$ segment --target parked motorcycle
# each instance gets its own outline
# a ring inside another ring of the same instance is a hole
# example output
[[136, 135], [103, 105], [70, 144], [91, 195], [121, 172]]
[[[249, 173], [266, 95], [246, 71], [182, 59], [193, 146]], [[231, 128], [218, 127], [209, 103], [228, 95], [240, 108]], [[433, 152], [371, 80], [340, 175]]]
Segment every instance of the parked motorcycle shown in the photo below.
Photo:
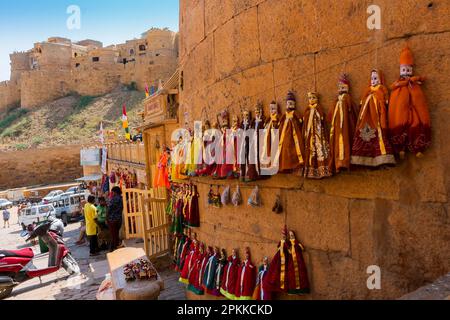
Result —
[[78, 264], [71, 254], [69, 250], [66, 246], [62, 238], [57, 232], [50, 230], [51, 222], [48, 222], [39, 226], [33, 230], [26, 241], [33, 240], [39, 236], [49, 249], [49, 268], [37, 269], [33, 263], [34, 254], [32, 249], [28, 248], [20, 250], [0, 250], [0, 300], [9, 297], [16, 286], [28, 280], [50, 274], [56, 272], [62, 267], [71, 275], [80, 273], [80, 269]]

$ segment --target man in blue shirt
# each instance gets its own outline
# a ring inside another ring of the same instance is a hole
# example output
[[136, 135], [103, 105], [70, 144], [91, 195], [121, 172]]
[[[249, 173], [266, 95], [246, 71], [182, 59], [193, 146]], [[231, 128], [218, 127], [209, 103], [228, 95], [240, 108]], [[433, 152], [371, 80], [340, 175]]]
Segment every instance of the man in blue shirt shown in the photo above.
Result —
[[122, 225], [123, 203], [122, 192], [119, 187], [114, 187], [111, 192], [112, 192], [112, 197], [109, 204], [107, 211], [107, 222], [111, 235], [112, 240], [111, 245], [110, 251], [112, 252], [119, 247], [120, 243], [120, 239], [119, 235], [120, 229]]
[[5, 229], [7, 224], [9, 229], [10, 226], [9, 221], [10, 217], [10, 213], [6, 208], [3, 212], [4, 227]]

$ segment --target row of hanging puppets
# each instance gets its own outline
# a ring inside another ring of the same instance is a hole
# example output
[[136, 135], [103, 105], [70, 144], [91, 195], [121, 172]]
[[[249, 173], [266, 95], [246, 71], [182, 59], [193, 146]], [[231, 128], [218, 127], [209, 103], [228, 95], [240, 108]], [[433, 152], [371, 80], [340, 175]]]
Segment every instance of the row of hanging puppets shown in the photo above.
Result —
[[[338, 96], [335, 104], [327, 117], [322, 110], [317, 92], [308, 93], [309, 104], [301, 118], [296, 113], [296, 98], [292, 92], [288, 92], [284, 114], [280, 115], [277, 103], [272, 102], [270, 106], [270, 115], [267, 119], [259, 102], [255, 109], [255, 117], [247, 110], [242, 111], [242, 122], [237, 116], [233, 116], [230, 126], [230, 114], [226, 111], [221, 112], [212, 127], [208, 120], [204, 122], [204, 132], [211, 127], [222, 131], [222, 146], [232, 145], [231, 149], [236, 150], [236, 138], [229, 132], [266, 129], [266, 136], [261, 144], [256, 133], [256, 147], [263, 146], [262, 154], [270, 159], [272, 149], [276, 150], [274, 159], [269, 166], [278, 166], [278, 172], [283, 173], [301, 172], [304, 177], [317, 179], [329, 177], [344, 170], [349, 170], [352, 165], [371, 167], [390, 166], [396, 164], [396, 157], [402, 159], [408, 151], [420, 158], [431, 143], [431, 124], [429, 111], [421, 86], [425, 78], [413, 75], [413, 57], [409, 47], [401, 51], [400, 64], [400, 78], [391, 87], [391, 95], [385, 84], [382, 72], [375, 69], [371, 71], [369, 85], [362, 95], [359, 107], [355, 105], [350, 94], [350, 82], [347, 74], [342, 74], [338, 82]], [[172, 158], [185, 157], [194, 159], [207, 155], [195, 153], [205, 153], [209, 144], [214, 143], [204, 139], [203, 148], [192, 146], [189, 155], [183, 154], [184, 147], [181, 140], [172, 150], [166, 149], [161, 156], [154, 182], [155, 187], [170, 187], [170, 182], [186, 179], [190, 176], [211, 176], [218, 179], [237, 178], [248, 182], [267, 177], [261, 174], [262, 167], [259, 149], [255, 161], [249, 161], [250, 142], [245, 140], [244, 155], [244, 163], [238, 164], [236, 152], [233, 156], [236, 163], [188, 164], [184, 165]], [[271, 136], [272, 129], [278, 129], [279, 137], [279, 146], [273, 146]], [[228, 158], [226, 154], [228, 148], [223, 148], [223, 159]], [[216, 156], [210, 153], [209, 158]], [[196, 141], [193, 137], [192, 144]]]
[[[171, 233], [176, 234], [182, 234], [185, 227], [200, 227], [199, 200], [200, 196], [196, 185], [192, 183], [188, 184], [173, 183], [170, 190], [169, 200], [166, 208], [166, 212], [171, 218]], [[206, 206], [217, 208], [221, 208], [230, 205], [238, 206], [243, 205], [243, 200], [239, 184], [233, 192], [230, 186], [225, 186], [223, 190], [220, 190], [220, 186], [216, 186], [216, 189], [211, 185], [206, 201]], [[252, 191], [247, 201], [247, 205], [254, 207], [262, 207], [262, 200], [260, 195], [258, 185]], [[277, 195], [272, 211], [277, 214], [283, 213], [283, 208], [280, 196]]]
[[179, 281], [187, 285], [188, 290], [198, 295], [208, 294], [219, 297], [225, 297], [231, 300], [272, 300], [277, 293], [285, 293], [291, 295], [301, 295], [310, 293], [310, 286], [305, 262], [303, 256], [304, 248], [301, 243], [297, 240], [294, 231], [288, 231], [286, 226], [283, 230], [283, 237], [271, 262], [266, 256], [258, 268], [252, 263], [250, 248], [245, 248], [244, 255], [241, 260], [238, 249], [233, 249], [231, 255], [227, 257], [226, 251], [217, 247], [211, 247], [197, 240], [197, 236], [188, 229], [185, 233], [175, 236], [174, 255], [174, 267], [180, 274]]

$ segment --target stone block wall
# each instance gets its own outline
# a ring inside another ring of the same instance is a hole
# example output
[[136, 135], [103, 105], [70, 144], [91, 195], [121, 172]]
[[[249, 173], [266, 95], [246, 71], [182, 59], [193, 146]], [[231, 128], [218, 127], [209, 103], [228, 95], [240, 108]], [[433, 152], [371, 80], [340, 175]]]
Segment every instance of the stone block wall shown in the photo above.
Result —
[[[376, 67], [384, 71], [388, 86], [399, 77], [399, 57], [401, 49], [408, 43], [414, 54], [416, 74], [428, 77], [423, 87], [429, 103], [433, 128], [433, 144], [421, 160], [410, 156], [396, 167], [383, 170], [358, 169], [323, 181], [304, 180], [296, 175], [279, 175], [259, 184], [264, 207], [256, 209], [247, 206], [212, 209], [205, 204], [210, 184], [222, 183], [208, 179], [196, 179], [201, 195], [201, 227], [195, 230], [200, 241], [226, 248], [230, 252], [233, 247], [251, 247], [254, 262], [258, 264], [264, 255], [274, 256], [284, 223], [296, 232], [299, 239], [306, 247], [306, 258], [313, 293], [305, 299], [370, 299], [397, 298], [447, 273], [450, 268], [450, 220], [448, 215], [450, 184], [450, 146], [446, 140], [450, 135], [450, 92], [448, 88], [450, 63], [447, 58], [450, 53], [450, 3], [445, 0], [428, 1], [410, 0], [395, 3], [387, 0], [376, 1], [381, 9], [382, 30], [368, 30], [366, 23], [369, 16], [367, 9], [374, 1], [233, 0], [229, 1], [207, 0], [180, 0], [180, 69], [183, 75], [184, 90], [180, 92], [180, 115], [188, 114], [188, 121], [201, 120], [203, 108], [211, 121], [219, 111], [226, 108], [233, 114], [239, 113], [242, 107], [253, 109], [258, 100], [262, 100], [267, 116], [269, 101], [276, 100], [284, 111], [286, 92], [293, 89], [297, 97], [298, 113], [302, 115], [307, 103], [306, 92], [316, 89], [321, 95], [321, 106], [328, 112], [337, 97], [337, 79], [341, 72], [349, 72], [353, 99], [357, 104], [370, 79], [370, 70]], [[382, 290], [369, 290], [366, 285], [367, 266], [379, 265], [382, 273]], [[277, 215], [271, 212], [277, 193], [283, 198], [285, 214]], [[241, 186], [245, 201], [254, 185]], [[226, 181], [224, 185], [236, 186], [237, 181]]]
[[63, 147], [59, 147], [43, 149], [33, 149], [21, 151], [7, 152], [0, 153], [0, 166], [3, 170], [0, 170], [0, 190], [45, 184], [50, 184], [72, 182], [83, 175], [83, 169], [80, 163], [80, 146], [67, 146]]

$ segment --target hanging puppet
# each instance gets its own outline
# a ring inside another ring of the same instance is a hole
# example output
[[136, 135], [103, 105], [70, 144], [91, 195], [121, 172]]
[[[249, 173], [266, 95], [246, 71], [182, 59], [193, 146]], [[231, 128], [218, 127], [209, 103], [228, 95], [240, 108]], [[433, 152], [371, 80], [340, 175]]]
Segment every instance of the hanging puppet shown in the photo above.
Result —
[[187, 289], [197, 295], [204, 295], [204, 290], [201, 284], [201, 278], [203, 271], [205, 265], [208, 258], [208, 252], [205, 252], [205, 245], [200, 242], [198, 254], [195, 258], [194, 265], [193, 269], [189, 276], [189, 283]]
[[257, 277], [255, 290], [253, 296], [253, 300], [257, 300], [262, 301], [272, 300], [272, 295], [270, 290], [268, 290], [264, 284], [267, 280], [266, 279], [268, 274], [269, 268], [269, 261], [268, 257], [264, 257], [263, 260], [262, 265], [259, 267]]
[[286, 225], [282, 231], [282, 238], [278, 245], [277, 251], [271, 262], [267, 275], [264, 279], [263, 286], [270, 292], [283, 292], [287, 293], [289, 288], [288, 265], [289, 257], [290, 257], [288, 244], [287, 233], [287, 228]]
[[349, 89], [350, 83], [347, 74], [342, 74], [339, 79], [338, 85], [339, 95], [336, 103], [330, 114], [331, 129], [330, 130], [330, 172], [337, 173], [343, 170], [350, 170], [351, 153], [355, 127], [356, 127], [357, 111], [355, 106], [349, 93]]
[[278, 104], [274, 101], [272, 101], [269, 107], [270, 112], [270, 116], [265, 125], [264, 129], [266, 130], [263, 145], [263, 150], [262, 155], [264, 158], [264, 163], [263, 168], [270, 168], [272, 164], [271, 162], [272, 158], [272, 149], [274, 149], [273, 152], [276, 153], [278, 148], [272, 148], [272, 136], [277, 134], [275, 130], [279, 129], [280, 122], [278, 121], [280, 120]]
[[[252, 119], [251, 114], [248, 110], [243, 110], [242, 115], [242, 122], [240, 128], [242, 129], [244, 136], [241, 147], [238, 149], [240, 150], [239, 161], [241, 163], [240, 168], [240, 177], [241, 181], [249, 182], [257, 180], [258, 175], [256, 167], [256, 155], [252, 151], [251, 153], [251, 148], [255, 148], [254, 141], [254, 136], [250, 137], [250, 134], [254, 128], [254, 124]], [[255, 157], [251, 158], [252, 153]]]
[[165, 148], [161, 155], [159, 160], [158, 162], [156, 175], [155, 175], [153, 184], [154, 188], [163, 188], [170, 189], [170, 183], [168, 173], [168, 164], [170, 156], [170, 152], [171, 152], [169, 148]]
[[253, 123], [253, 127], [255, 130], [255, 134], [256, 136], [254, 140], [254, 150], [256, 157], [256, 166], [257, 178], [261, 178], [261, 154], [260, 145], [264, 144], [260, 140], [260, 130], [263, 130], [265, 126], [265, 118], [263, 110], [263, 106], [261, 102], [258, 102], [256, 106], [255, 107], [255, 118]]
[[213, 290], [216, 288], [215, 283], [215, 276], [217, 268], [218, 268], [220, 255], [218, 247], [214, 247], [213, 254], [209, 257], [204, 270], [202, 281], [205, 291], [209, 294], [213, 294]]
[[204, 124], [203, 146], [202, 150], [203, 154], [203, 163], [202, 168], [197, 170], [197, 176], [208, 176], [212, 175], [215, 171], [216, 167], [215, 154], [215, 149], [210, 147], [215, 143], [216, 138], [214, 135], [212, 129], [218, 130], [218, 126], [217, 122], [211, 127], [210, 123], [207, 119]]
[[233, 178], [235, 173], [235, 165], [232, 160], [235, 159], [235, 140], [230, 130], [229, 120], [229, 116], [228, 112], [224, 110], [218, 116], [218, 123], [219, 123], [222, 135], [220, 143], [221, 148], [221, 154], [218, 155], [217, 160], [217, 164], [215, 172], [213, 174], [213, 178], [220, 179]]
[[253, 298], [253, 294], [255, 289], [257, 272], [256, 267], [252, 264], [251, 260], [250, 249], [246, 247], [245, 254], [245, 259], [240, 265], [238, 269], [236, 285], [235, 294], [235, 300], [250, 300]]
[[199, 203], [199, 195], [198, 190], [196, 185], [191, 185], [191, 190], [190, 195], [188, 200], [189, 202], [189, 214], [187, 220], [187, 225], [190, 227], [200, 227]]
[[279, 145], [275, 159], [275, 164], [278, 164], [279, 168], [279, 172], [291, 172], [300, 169], [304, 164], [304, 143], [302, 135], [302, 120], [299, 119], [295, 113], [296, 107], [296, 100], [294, 94], [289, 91], [286, 100], [286, 113], [280, 118], [280, 138]]
[[309, 105], [305, 112], [303, 120], [304, 122], [303, 130], [305, 142], [305, 166], [303, 172], [305, 177], [315, 179], [319, 179], [331, 176], [332, 174], [329, 167], [330, 159], [330, 150], [326, 125], [324, 119], [324, 114], [320, 107], [317, 93], [312, 93], [308, 93]]
[[429, 111], [425, 96], [421, 87], [426, 78], [419, 76], [414, 76], [413, 69], [414, 62], [412, 53], [408, 47], [402, 50], [400, 58], [400, 79], [392, 85], [392, 91], [390, 99], [388, 116], [390, 137], [395, 151], [403, 159], [407, 150], [419, 157], [423, 156], [423, 152], [431, 145], [431, 123]]
[[235, 293], [237, 282], [238, 272], [240, 261], [237, 254], [237, 249], [232, 249], [232, 255], [228, 259], [227, 263], [224, 268], [222, 283], [220, 291], [222, 295], [231, 300], [235, 300]]
[[214, 277], [214, 287], [212, 290], [208, 290], [208, 293], [215, 296], [219, 297], [222, 295], [221, 292], [223, 276], [224, 276], [225, 267], [227, 264], [227, 257], [226, 253], [224, 249], [222, 249], [220, 253], [220, 258], [218, 259], [218, 263], [216, 271]]
[[197, 258], [199, 254], [199, 245], [197, 240], [194, 236], [194, 238], [191, 243], [188, 254], [186, 255], [181, 272], [180, 276], [179, 281], [187, 285], [189, 284], [189, 279], [194, 269]]
[[291, 230], [289, 233], [289, 245], [288, 245], [290, 257], [289, 261], [288, 276], [288, 284], [289, 282], [288, 291], [289, 294], [306, 294], [310, 292], [310, 288], [309, 283], [306, 266], [303, 256], [304, 247], [302, 246], [296, 238], [295, 233]]
[[388, 165], [396, 163], [391, 144], [388, 138], [387, 105], [389, 98], [388, 90], [384, 84], [384, 79], [381, 71], [375, 69], [371, 71], [371, 77], [370, 84], [362, 96], [360, 112], [357, 123], [352, 150], [351, 164], [373, 167], [384, 165]]

